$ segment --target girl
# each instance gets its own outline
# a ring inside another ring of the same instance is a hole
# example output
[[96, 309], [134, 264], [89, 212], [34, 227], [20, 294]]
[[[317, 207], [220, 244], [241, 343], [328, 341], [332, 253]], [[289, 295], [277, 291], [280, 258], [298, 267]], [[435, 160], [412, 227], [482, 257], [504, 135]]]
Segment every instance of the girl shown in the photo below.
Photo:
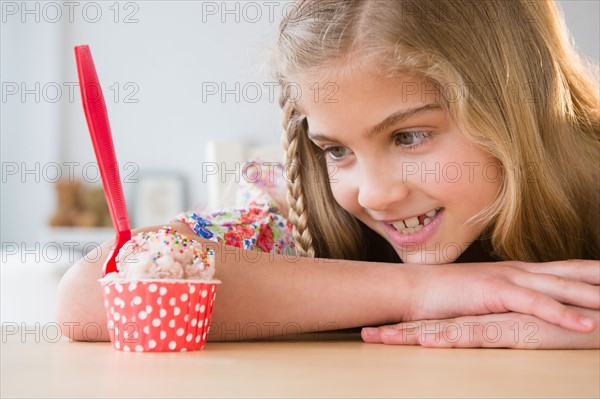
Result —
[[[393, 261], [398, 258], [407, 263], [452, 263], [469, 246], [470, 258], [480, 261], [495, 259], [540, 262], [574, 258], [599, 259], [598, 180], [598, 87], [587, 78], [581, 61], [567, 40], [566, 31], [554, 5], [550, 2], [358, 1], [354, 2], [298, 2], [296, 13], [283, 22], [276, 52], [282, 86], [293, 80], [335, 90], [334, 98], [304, 96], [296, 104], [283, 94], [288, 162], [293, 165], [289, 187], [290, 221], [295, 225], [294, 236], [301, 252], [310, 256]], [[363, 337], [370, 341], [399, 342], [406, 338], [392, 329], [392, 338], [367, 329]], [[372, 128], [383, 122], [383, 129]]]
[[[180, 215], [171, 227], [202, 241], [217, 240], [217, 274], [223, 282], [213, 314], [212, 340], [263, 338], [284, 334], [291, 323], [303, 331], [385, 325], [361, 331], [364, 341], [435, 346], [478, 346], [568, 348], [599, 347], [600, 265], [597, 261], [565, 261], [569, 259], [598, 259], [598, 136], [599, 128], [597, 87], [586, 75], [582, 62], [569, 44], [558, 12], [551, 2], [389, 1], [297, 1], [283, 20], [273, 59], [281, 88], [288, 207], [273, 202], [253, 201], [246, 210], [202, 216], [192, 213]], [[76, 323], [66, 332], [75, 339], [84, 339], [85, 322], [105, 324], [98, 279], [103, 259], [93, 263], [82, 259], [64, 276], [59, 293], [59, 321]], [[243, 336], [247, 324], [262, 326], [256, 337]], [[284, 254], [292, 239], [299, 258]], [[498, 332], [490, 338], [490, 325]], [[288, 223], [278, 214], [287, 213]]]

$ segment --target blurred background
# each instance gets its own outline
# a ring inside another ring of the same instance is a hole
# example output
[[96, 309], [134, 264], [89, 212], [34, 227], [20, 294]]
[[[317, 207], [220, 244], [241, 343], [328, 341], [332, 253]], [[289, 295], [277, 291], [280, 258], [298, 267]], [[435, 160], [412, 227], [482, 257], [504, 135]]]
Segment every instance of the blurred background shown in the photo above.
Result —
[[[2, 177], [1, 189], [2, 293], [1, 321], [48, 321], [52, 319], [52, 299], [56, 283], [66, 268], [84, 253], [113, 235], [81, 103], [73, 47], [82, 43], [90, 46], [106, 100], [122, 180], [133, 227], [166, 222], [178, 212], [187, 209], [203, 210], [209, 205], [208, 179], [216, 172], [207, 168], [207, 144], [210, 140], [244, 146], [278, 144], [282, 132], [276, 85], [266, 65], [268, 51], [276, 36], [281, 18], [289, 5], [288, 1], [182, 1], [40, 2], [2, 1], [1, 66], [2, 97], [0, 121]], [[598, 63], [600, 2], [596, 0], [560, 0], [560, 5], [575, 43], [584, 55]], [[32, 301], [32, 297], [51, 299]]]

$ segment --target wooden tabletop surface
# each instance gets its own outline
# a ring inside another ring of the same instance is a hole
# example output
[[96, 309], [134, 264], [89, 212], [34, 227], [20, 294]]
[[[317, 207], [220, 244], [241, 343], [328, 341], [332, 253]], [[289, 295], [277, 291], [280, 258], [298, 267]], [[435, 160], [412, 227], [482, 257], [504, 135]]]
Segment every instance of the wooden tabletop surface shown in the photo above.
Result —
[[1, 349], [1, 397], [85, 398], [90, 397], [359, 397], [463, 397], [482, 398], [487, 397], [600, 398], [600, 350], [537, 350], [471, 349], [430, 349], [406, 346], [389, 346], [362, 343], [357, 335], [349, 334], [323, 341], [312, 339], [295, 342], [263, 342], [209, 343], [203, 351], [179, 353], [127, 353], [114, 350], [109, 343], [70, 342], [64, 337], [59, 339], [50, 328], [36, 332], [3, 330]]

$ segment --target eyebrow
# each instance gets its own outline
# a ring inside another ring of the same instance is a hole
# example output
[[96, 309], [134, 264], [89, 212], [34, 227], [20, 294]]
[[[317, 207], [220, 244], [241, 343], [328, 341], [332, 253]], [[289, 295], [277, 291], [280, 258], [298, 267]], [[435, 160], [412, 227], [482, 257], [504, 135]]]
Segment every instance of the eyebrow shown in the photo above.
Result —
[[[399, 110], [393, 113], [377, 124], [366, 131], [365, 136], [368, 138], [372, 138], [390, 127], [422, 113], [441, 109], [440, 105], [436, 103], [430, 103], [418, 107], [407, 109]], [[329, 141], [336, 141], [336, 140], [320, 133], [309, 132], [308, 133], [308, 138], [312, 140]]]

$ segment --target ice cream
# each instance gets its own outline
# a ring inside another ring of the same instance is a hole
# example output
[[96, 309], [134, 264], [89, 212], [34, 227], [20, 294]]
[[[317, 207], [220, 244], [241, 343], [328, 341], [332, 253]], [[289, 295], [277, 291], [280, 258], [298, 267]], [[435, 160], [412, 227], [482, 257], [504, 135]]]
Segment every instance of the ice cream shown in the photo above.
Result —
[[196, 241], [181, 234], [169, 227], [164, 227], [156, 231], [140, 233], [135, 236], [122, 247], [117, 256], [117, 264], [118, 272], [110, 273], [100, 280], [103, 292], [107, 323], [112, 344], [116, 350], [144, 352], [200, 350], [205, 346], [216, 294], [216, 288], [220, 281], [214, 279], [215, 269], [214, 252]]
[[117, 256], [118, 275], [109, 275], [109, 278], [122, 278], [131, 280], [150, 279], [179, 279], [212, 280], [215, 274], [214, 259], [214, 252], [210, 250], [204, 250], [202, 245], [198, 242], [181, 234], [169, 227], [164, 227], [156, 231], [139, 233], [123, 246]]

